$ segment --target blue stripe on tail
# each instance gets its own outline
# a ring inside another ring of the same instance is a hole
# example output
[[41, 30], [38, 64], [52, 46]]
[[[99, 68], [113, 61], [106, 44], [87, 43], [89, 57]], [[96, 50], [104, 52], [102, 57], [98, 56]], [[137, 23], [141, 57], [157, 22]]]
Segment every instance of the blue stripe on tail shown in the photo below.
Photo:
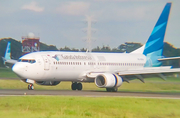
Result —
[[11, 42], [8, 42], [5, 54], [4, 58], [7, 60], [11, 59]]
[[148, 67], [153, 67], [162, 65], [160, 64], [162, 63], [157, 60], [157, 59], [161, 57], [162, 57], [164, 37], [165, 35], [167, 25], [170, 11], [171, 7], [171, 3], [167, 3], [158, 20], [148, 40], [145, 45], [144, 51], [143, 53], [147, 58], [147, 60], [145, 66]]

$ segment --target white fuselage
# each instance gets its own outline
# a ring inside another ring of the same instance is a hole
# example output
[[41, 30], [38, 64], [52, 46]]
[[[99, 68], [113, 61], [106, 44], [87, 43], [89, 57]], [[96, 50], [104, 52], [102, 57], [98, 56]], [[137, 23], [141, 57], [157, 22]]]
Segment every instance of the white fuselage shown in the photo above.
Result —
[[109, 72], [113, 73], [126, 70], [143, 68], [146, 61], [146, 57], [142, 54], [134, 54], [128, 53], [130, 54], [122, 53], [94, 53], [76, 52], [72, 52], [50, 51], [45, 51], [43, 52], [36, 52], [25, 55], [20, 58], [18, 62], [14, 65], [13, 70], [17, 75], [21, 77], [21, 79], [31, 79], [37, 81], [47, 80], [58, 81], [82, 81], [91, 82], [95, 80], [93, 79], [89, 79], [86, 77], [87, 73], [94, 72]]

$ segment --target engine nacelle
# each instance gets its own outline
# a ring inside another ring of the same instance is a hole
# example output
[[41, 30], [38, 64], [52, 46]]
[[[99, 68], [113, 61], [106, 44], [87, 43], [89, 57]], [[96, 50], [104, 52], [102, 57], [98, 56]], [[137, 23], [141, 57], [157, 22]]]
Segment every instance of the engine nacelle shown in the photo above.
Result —
[[54, 86], [59, 84], [61, 82], [59, 81], [36, 81], [37, 84], [41, 85]]
[[122, 85], [123, 81], [123, 79], [119, 76], [115, 74], [109, 73], [103, 73], [99, 75], [95, 78], [95, 83], [97, 87], [102, 88], [109, 88], [118, 87]]

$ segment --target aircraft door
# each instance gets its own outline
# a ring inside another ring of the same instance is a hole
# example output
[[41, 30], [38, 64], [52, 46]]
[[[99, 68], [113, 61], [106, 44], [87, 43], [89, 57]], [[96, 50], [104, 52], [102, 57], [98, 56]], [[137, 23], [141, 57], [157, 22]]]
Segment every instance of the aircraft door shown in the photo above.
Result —
[[48, 56], [42, 55], [44, 63], [44, 70], [49, 70], [50, 62], [49, 64], [49, 59], [46, 57]]

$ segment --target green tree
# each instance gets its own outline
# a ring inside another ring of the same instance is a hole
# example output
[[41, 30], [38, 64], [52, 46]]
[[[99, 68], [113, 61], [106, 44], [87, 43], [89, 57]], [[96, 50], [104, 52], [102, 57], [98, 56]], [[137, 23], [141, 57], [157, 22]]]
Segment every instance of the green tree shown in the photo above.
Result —
[[58, 50], [56, 46], [52, 45], [48, 45], [44, 43], [40, 42], [40, 51], [57, 51]]

